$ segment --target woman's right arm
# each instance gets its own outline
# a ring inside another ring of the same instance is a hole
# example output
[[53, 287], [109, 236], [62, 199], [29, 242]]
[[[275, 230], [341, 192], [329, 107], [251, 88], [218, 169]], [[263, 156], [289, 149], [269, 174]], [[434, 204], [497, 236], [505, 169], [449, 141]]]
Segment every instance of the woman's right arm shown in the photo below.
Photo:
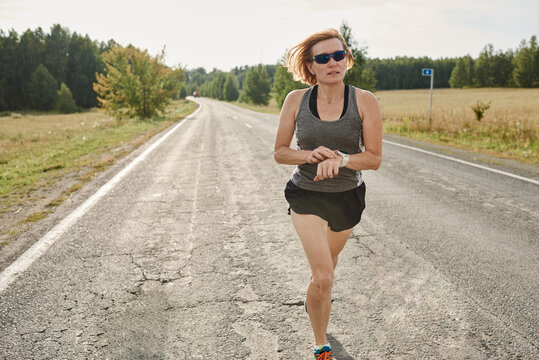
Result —
[[294, 90], [288, 94], [282, 106], [278, 128], [276, 136], [274, 151], [274, 158], [277, 163], [284, 164], [295, 165], [307, 163], [317, 163], [327, 158], [335, 158], [338, 156], [331, 150], [324, 147], [319, 147], [313, 151], [303, 150], [296, 150], [289, 148], [294, 134], [296, 117], [298, 112], [302, 97], [306, 90]]

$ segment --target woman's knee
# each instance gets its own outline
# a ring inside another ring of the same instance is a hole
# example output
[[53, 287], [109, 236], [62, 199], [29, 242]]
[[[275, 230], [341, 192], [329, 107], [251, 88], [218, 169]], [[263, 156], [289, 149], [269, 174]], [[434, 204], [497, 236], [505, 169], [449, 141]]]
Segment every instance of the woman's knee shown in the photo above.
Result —
[[334, 275], [333, 272], [323, 272], [321, 273], [313, 276], [313, 285], [321, 291], [324, 292], [332, 289], [334, 279]]

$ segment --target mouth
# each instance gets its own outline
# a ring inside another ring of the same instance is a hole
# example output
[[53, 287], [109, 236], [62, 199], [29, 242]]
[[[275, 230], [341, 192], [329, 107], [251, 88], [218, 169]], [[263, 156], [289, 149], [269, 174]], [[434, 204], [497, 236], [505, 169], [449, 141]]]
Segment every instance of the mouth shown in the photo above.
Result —
[[331, 71], [333, 72], [328, 72], [327, 75], [337, 75], [341, 73], [338, 71]]

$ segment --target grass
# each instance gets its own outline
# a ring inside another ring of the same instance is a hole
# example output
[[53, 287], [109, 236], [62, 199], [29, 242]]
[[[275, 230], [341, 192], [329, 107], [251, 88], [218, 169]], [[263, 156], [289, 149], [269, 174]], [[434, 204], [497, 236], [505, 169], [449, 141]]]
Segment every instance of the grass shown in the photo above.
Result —
[[[0, 220], [7, 213], [16, 212], [22, 208], [45, 198], [45, 193], [69, 175], [76, 174], [76, 179], [55, 198], [49, 201], [45, 207], [21, 220], [19, 226], [41, 220], [57, 206], [101, 172], [144, 142], [194, 111], [198, 105], [183, 99], [172, 104], [168, 116], [147, 122], [132, 120], [119, 121], [96, 110], [75, 114], [64, 115], [58, 114], [25, 114], [14, 117], [0, 117]], [[20, 229], [4, 229], [0, 226], [0, 235], [20, 233]]]
[[272, 114], [279, 115], [280, 111], [280, 108], [274, 98], [271, 98], [268, 105], [255, 105], [247, 103], [243, 103], [238, 101], [231, 102], [232, 104], [248, 109], [259, 112], [267, 113]]
[[[384, 132], [396, 134], [433, 142], [446, 144], [478, 152], [487, 153], [498, 157], [514, 159], [523, 162], [539, 165], [538, 139], [539, 135], [539, 89], [479, 88], [481, 89], [435, 89], [433, 95], [432, 123], [428, 120], [429, 98], [429, 90], [380, 91], [376, 93], [380, 104], [384, 120]], [[490, 108], [485, 111], [483, 120], [478, 121], [472, 109], [478, 102], [486, 103], [491, 102]]]
[[[478, 88], [480, 89], [435, 89], [433, 93], [433, 102], [432, 121], [429, 122], [429, 113], [430, 90], [397, 90], [376, 92], [382, 112], [384, 125], [384, 133], [394, 134], [436, 143], [441, 143], [477, 152], [486, 153], [497, 157], [513, 159], [522, 162], [539, 165], [539, 151], [538, 147], [539, 127], [539, 89]], [[274, 100], [267, 106], [258, 106], [235, 102], [234, 104], [253, 110], [268, 113], [279, 114], [280, 110]], [[486, 110], [482, 121], [477, 121], [472, 109], [478, 102], [487, 103], [491, 102], [490, 108]]]

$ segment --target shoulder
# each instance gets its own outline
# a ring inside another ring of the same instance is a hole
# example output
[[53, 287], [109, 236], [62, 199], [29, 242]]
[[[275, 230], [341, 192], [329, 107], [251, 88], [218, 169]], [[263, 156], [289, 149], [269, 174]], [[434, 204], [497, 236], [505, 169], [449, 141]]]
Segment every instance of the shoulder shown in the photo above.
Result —
[[379, 117], [380, 111], [378, 100], [376, 96], [372, 92], [354, 87], [355, 91], [355, 95], [356, 101], [358, 108], [359, 113], [362, 119], [371, 118], [374, 114], [377, 119]]
[[307, 89], [299, 89], [289, 92], [285, 99], [285, 103], [295, 104], [299, 105], [302, 99], [305, 94], [310, 88], [305, 88]]
[[295, 114], [296, 114], [299, 109], [302, 99], [305, 94], [309, 89], [309, 88], [305, 89], [300, 89], [291, 91], [286, 97], [281, 110], [281, 114], [284, 112], [291, 112]]
[[367, 90], [365, 90], [352, 86], [355, 90], [355, 96], [359, 106], [364, 105], [373, 105], [378, 104], [378, 100], [376, 96], [371, 92]]

